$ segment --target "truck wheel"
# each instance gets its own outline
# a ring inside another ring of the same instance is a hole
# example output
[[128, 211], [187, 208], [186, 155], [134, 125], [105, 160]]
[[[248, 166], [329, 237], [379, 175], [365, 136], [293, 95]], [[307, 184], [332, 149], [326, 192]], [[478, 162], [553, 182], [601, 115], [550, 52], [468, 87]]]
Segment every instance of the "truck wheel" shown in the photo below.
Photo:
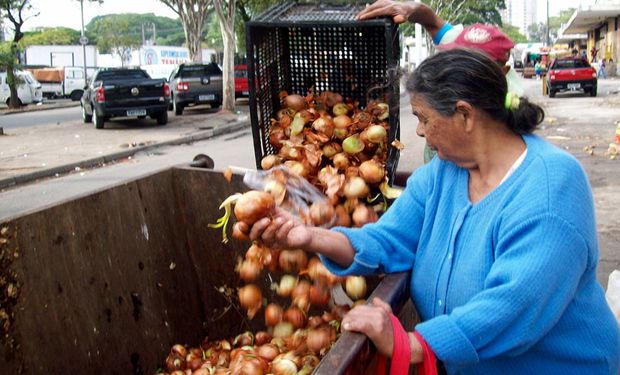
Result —
[[105, 121], [104, 116], [100, 116], [97, 112], [96, 108], [94, 106], [93, 109], [93, 114], [94, 124], [96, 129], [103, 129], [104, 127], [104, 123]]
[[184, 108], [182, 104], [178, 104], [177, 101], [173, 101], [173, 109], [175, 113], [175, 115], [182, 115], [183, 111]]
[[592, 97], [596, 97], [597, 95], [597, 86], [593, 86], [590, 90], [590, 96]]
[[83, 92], [82, 90], [73, 90], [75, 91], [71, 92], [70, 97], [72, 101], [78, 101], [82, 98]]
[[166, 125], [168, 121], [168, 114], [166, 110], [164, 110], [158, 115], [156, 119], [158, 125]]
[[85, 106], [82, 106], [82, 114], [83, 122], [86, 123], [91, 123], [92, 121], [92, 113], [91, 115], [87, 114]]

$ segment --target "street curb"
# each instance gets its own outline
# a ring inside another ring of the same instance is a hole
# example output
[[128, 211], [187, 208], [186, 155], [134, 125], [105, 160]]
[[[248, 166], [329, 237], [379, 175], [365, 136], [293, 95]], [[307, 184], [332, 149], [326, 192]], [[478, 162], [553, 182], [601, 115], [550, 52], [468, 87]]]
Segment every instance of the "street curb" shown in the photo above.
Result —
[[102, 156], [70, 163], [33, 172], [5, 178], [0, 180], [0, 189], [12, 187], [36, 180], [74, 171], [77, 168], [83, 169], [108, 163], [135, 155], [137, 153], [155, 149], [160, 147], [192, 143], [198, 141], [230, 133], [249, 127], [251, 121], [249, 120], [230, 122], [212, 129], [205, 130], [194, 134], [148, 145], [140, 146], [123, 151], [116, 152]]
[[56, 109], [69, 108], [73, 107], [80, 106], [80, 101], [75, 101], [77, 102], [73, 102], [61, 105], [56, 105], [48, 107], [41, 105], [41, 108], [35, 106], [31, 107], [24, 107], [27, 108], [32, 108], [34, 109], [16, 110], [11, 110], [7, 109], [5, 112], [0, 112], [0, 116], [3, 116], [15, 114], [19, 114], [33, 112], [43, 111]]

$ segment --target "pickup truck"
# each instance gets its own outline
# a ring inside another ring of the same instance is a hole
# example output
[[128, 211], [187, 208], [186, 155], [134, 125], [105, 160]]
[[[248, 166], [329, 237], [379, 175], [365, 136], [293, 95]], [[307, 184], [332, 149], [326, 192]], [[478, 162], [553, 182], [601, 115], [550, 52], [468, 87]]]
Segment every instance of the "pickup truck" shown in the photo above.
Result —
[[156, 120], [159, 125], [167, 124], [168, 118], [167, 112], [170, 100], [170, 91], [165, 79], [152, 79], [144, 70], [135, 68], [112, 68], [110, 69], [101, 69], [95, 72], [89, 84], [85, 89], [81, 101], [83, 121], [87, 123], [94, 122], [95, 128], [102, 129], [105, 121], [113, 117], [131, 117], [144, 118], [148, 116]]
[[556, 92], [583, 90], [585, 94], [589, 93], [593, 97], [597, 95], [597, 73], [586, 60], [580, 57], [566, 57], [555, 59], [549, 69], [548, 75], [547, 92], [550, 98], [555, 97]]
[[52, 98], [57, 97], [67, 97], [74, 101], [79, 101], [83, 95], [84, 77], [84, 70], [80, 67], [58, 67], [54, 68], [30, 68], [28, 69], [41, 84], [43, 96]]

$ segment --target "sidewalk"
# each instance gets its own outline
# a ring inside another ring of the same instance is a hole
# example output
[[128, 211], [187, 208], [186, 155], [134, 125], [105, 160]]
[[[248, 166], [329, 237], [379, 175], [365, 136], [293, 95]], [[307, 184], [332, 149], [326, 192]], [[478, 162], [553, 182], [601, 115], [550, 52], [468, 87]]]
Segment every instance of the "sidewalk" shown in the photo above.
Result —
[[72, 107], [80, 106], [80, 101], [72, 101], [69, 99], [45, 99], [42, 103], [30, 104], [17, 109], [10, 109], [4, 104], [0, 104], [0, 115], [7, 115], [28, 112]]
[[56, 125], [48, 125], [11, 130], [0, 137], [0, 189], [6, 188], [44, 178], [53, 177], [87, 168], [100, 167], [121, 159], [130, 158], [136, 153], [164, 146], [190, 143], [228, 133], [250, 126], [249, 117], [246, 113], [228, 113], [219, 112], [213, 113], [188, 114], [181, 117], [171, 117], [174, 121], [165, 126], [154, 126], [152, 120], [148, 119], [140, 121], [129, 120], [106, 123], [106, 128], [98, 131], [92, 126], [77, 121], [60, 126]]

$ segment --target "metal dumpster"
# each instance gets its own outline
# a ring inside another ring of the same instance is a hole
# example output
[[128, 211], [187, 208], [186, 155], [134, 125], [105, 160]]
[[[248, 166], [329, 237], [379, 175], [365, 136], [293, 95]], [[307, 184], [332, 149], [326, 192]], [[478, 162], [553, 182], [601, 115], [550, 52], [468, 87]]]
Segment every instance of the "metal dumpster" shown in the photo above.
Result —
[[[220, 172], [188, 167], [176, 167], [24, 215], [0, 222], [0, 326], [2, 330], [0, 365], [3, 373], [52, 374], [153, 374], [162, 364], [173, 343], [198, 344], [207, 336], [211, 339], [233, 336], [245, 330], [261, 328], [262, 319], [249, 320], [235, 306], [236, 293], [225, 293], [241, 285], [233, 270], [237, 256], [244, 253], [249, 244], [235, 241], [223, 245], [220, 231], [207, 228], [219, 216], [218, 205], [228, 195], [245, 190], [241, 176], [235, 175], [229, 183]], [[360, 373], [372, 359], [367, 341], [361, 334], [343, 334], [314, 373], [324, 374]], [[412, 309], [402, 307], [408, 296], [408, 274], [397, 274], [384, 277], [372, 293], [390, 302], [396, 311], [404, 312], [411, 324], [413, 317]]]

